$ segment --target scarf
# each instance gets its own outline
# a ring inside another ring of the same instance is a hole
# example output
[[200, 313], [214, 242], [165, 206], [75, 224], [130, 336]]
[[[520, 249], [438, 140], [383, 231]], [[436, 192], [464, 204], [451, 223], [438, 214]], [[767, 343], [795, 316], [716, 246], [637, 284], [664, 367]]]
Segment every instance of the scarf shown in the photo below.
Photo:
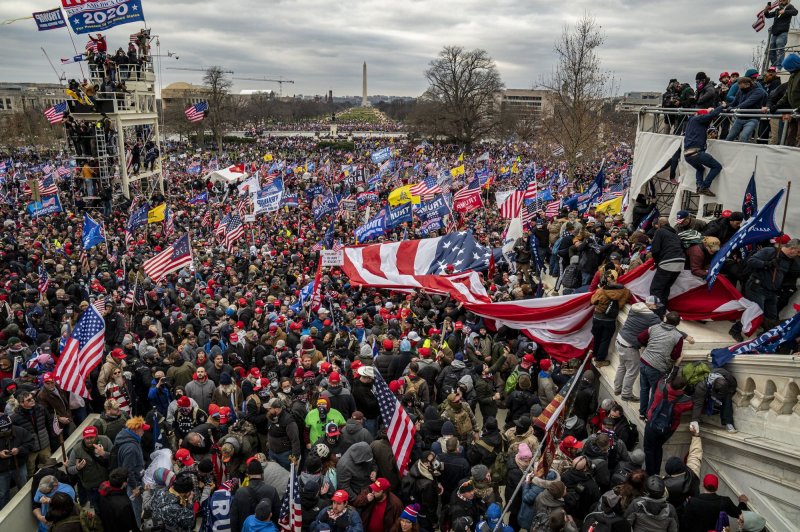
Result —
[[428, 468], [424, 463], [420, 461], [418, 465], [419, 470], [422, 476], [430, 480], [434, 480], [433, 475]]
[[347, 507], [343, 507], [345, 508], [340, 512], [336, 512], [333, 508], [333, 506], [331, 506], [327, 512], [328, 516], [331, 520], [335, 522], [338, 518], [345, 514], [347, 510]]

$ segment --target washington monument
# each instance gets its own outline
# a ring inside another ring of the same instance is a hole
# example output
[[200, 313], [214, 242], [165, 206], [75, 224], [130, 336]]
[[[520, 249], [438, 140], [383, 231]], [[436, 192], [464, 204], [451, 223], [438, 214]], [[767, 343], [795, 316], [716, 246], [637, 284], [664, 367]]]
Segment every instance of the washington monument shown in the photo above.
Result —
[[367, 96], [367, 65], [365, 61], [363, 64], [363, 69], [362, 92], [362, 98], [361, 107], [369, 107], [369, 102]]

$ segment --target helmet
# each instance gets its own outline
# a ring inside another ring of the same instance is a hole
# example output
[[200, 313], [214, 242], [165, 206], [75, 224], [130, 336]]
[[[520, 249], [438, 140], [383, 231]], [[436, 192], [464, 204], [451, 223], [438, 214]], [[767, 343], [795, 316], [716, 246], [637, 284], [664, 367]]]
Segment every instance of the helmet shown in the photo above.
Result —
[[330, 455], [330, 450], [328, 446], [322, 443], [319, 443], [314, 446], [314, 450], [315, 454], [321, 458], [326, 458]]
[[666, 488], [664, 482], [662, 478], [658, 476], [652, 476], [647, 479], [646, 483], [646, 487], [648, 494], [650, 498], [659, 499], [663, 496]]

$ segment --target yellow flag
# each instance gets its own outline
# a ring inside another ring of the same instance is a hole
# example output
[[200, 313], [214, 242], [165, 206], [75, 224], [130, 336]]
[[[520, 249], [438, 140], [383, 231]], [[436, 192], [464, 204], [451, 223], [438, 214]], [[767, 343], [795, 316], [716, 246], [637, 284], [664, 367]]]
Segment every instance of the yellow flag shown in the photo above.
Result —
[[463, 162], [464, 159], [463, 152], [459, 154], [458, 160], [459, 162]]
[[521, 157], [522, 156], [518, 155], [516, 160], [518, 161], [516, 162], [521, 162]]
[[462, 165], [452, 168], [450, 171], [452, 177], [456, 177], [464, 174], [465, 172], [465, 168], [463, 164]]
[[154, 223], [163, 221], [165, 217], [166, 204], [162, 204], [148, 211], [148, 217], [147, 224]]
[[505, 174], [509, 172], [509, 168], [505, 166], [502, 166], [500, 172], [501, 174]]
[[269, 162], [273, 160], [273, 155], [268, 153], [264, 155], [263, 159], [265, 162]]
[[600, 212], [605, 213], [609, 215], [615, 215], [621, 213], [623, 197], [621, 196], [596, 205], [596, 212]]
[[391, 206], [395, 206], [411, 202], [418, 205], [421, 201], [420, 196], [415, 196], [411, 194], [410, 190], [413, 185], [405, 185], [394, 190], [389, 194], [388, 199]]
[[511, 171], [513, 173], [518, 173], [519, 171], [518, 166], [516, 162], [514, 162], [512, 166]]

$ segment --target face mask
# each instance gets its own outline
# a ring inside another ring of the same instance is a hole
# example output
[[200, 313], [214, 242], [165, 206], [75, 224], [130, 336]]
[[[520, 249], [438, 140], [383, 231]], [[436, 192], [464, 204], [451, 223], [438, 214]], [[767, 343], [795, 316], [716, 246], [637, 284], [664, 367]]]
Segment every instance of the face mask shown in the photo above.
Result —
[[284, 387], [286, 388], [282, 388], [282, 392], [285, 394], [290, 394], [291, 392], [291, 387]]
[[321, 406], [317, 408], [319, 413], [320, 419], [326, 419], [327, 409], [324, 407]]

